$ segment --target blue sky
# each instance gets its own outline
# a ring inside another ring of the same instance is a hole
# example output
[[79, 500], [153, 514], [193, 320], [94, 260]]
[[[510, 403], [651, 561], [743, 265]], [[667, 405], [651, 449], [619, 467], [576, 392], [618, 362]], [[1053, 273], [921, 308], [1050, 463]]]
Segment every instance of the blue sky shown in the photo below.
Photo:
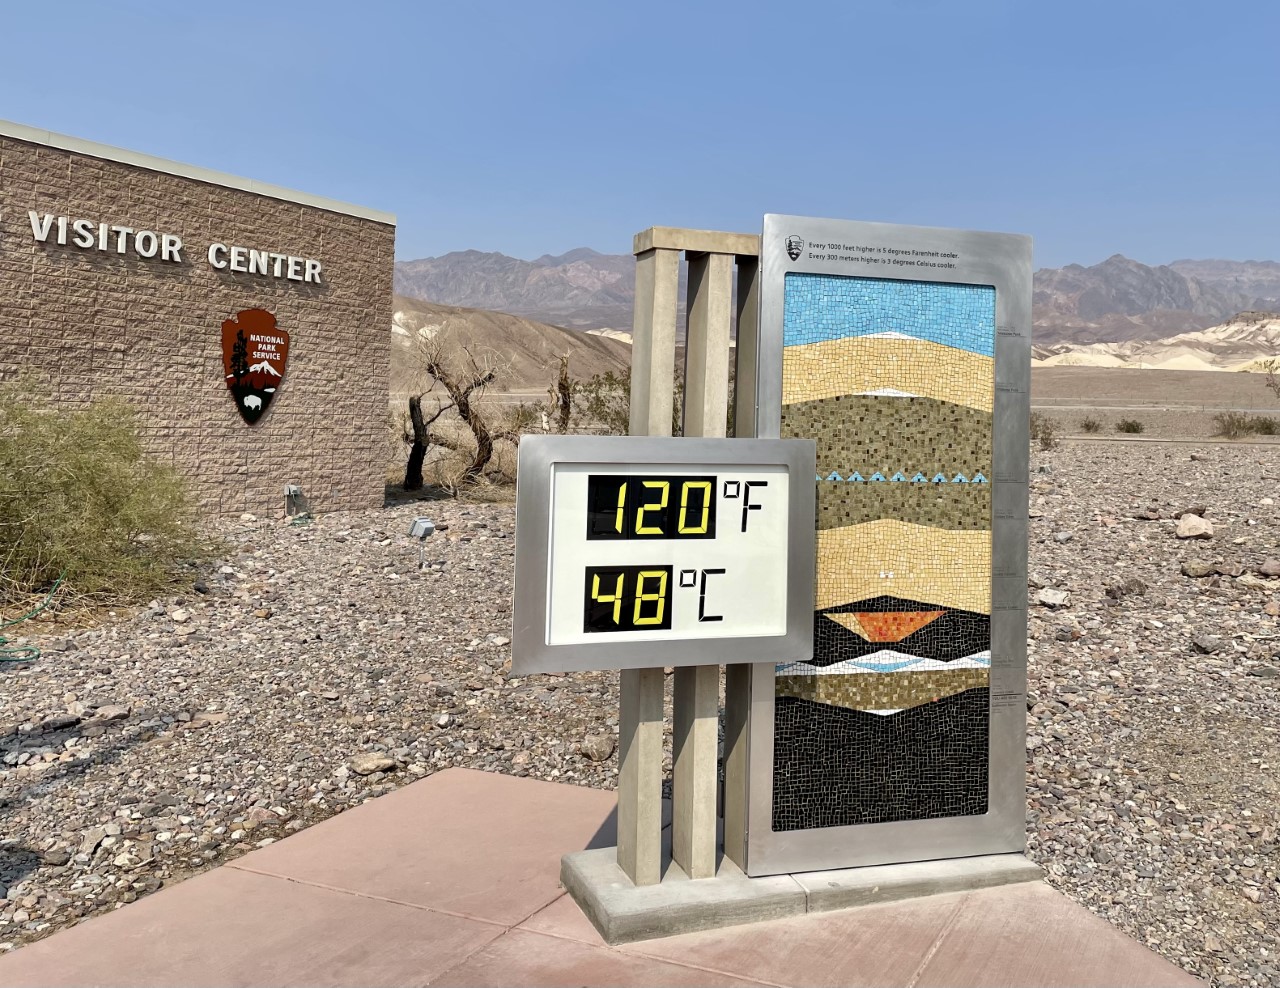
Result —
[[1041, 2], [1034, 0], [890, 0], [823, 4], [738, 2], [332, 3], [229, 5], [11, 2], [4, 9], [5, 58], [0, 59], [0, 117], [392, 211], [399, 216], [398, 257], [406, 259], [472, 248], [530, 257], [580, 246], [628, 253], [633, 232], [655, 224], [754, 232], [769, 211], [1028, 233], [1036, 238], [1037, 264], [1093, 263], [1117, 251], [1151, 264], [1183, 257], [1280, 258], [1280, 8], [1262, 3]]

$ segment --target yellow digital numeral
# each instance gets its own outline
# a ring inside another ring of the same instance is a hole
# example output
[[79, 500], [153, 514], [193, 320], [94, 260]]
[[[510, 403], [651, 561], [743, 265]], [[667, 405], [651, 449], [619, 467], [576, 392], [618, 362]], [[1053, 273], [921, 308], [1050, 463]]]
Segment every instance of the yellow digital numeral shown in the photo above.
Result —
[[643, 486], [647, 488], [659, 488], [661, 492], [659, 503], [650, 503], [643, 505], [637, 513], [636, 526], [636, 535], [664, 535], [661, 525], [650, 526], [644, 524], [644, 514], [649, 511], [660, 511], [667, 508], [670, 483], [666, 481], [644, 481]]
[[620, 487], [618, 496], [616, 513], [615, 528], [619, 534], [623, 533], [624, 527], [625, 502], [628, 483], [624, 481]]
[[619, 572], [613, 595], [600, 595], [600, 574], [593, 574], [592, 599], [599, 603], [613, 603], [613, 622], [619, 625], [622, 602], [622, 594], [624, 574]]
[[[665, 599], [667, 588], [668, 574], [667, 570], [641, 570], [637, 577], [633, 622], [635, 626], [661, 624], [663, 619], [665, 607]], [[656, 615], [650, 617], [642, 617], [641, 613], [642, 603], [657, 601]], [[645, 581], [652, 578], [657, 578], [659, 582], [659, 590], [649, 593], [644, 592]]]
[[[683, 483], [682, 488], [680, 511], [678, 523], [678, 534], [685, 535], [706, 534], [708, 530], [712, 484], [708, 481], [694, 481]], [[689, 495], [690, 489], [702, 489], [703, 495], [701, 521], [699, 526], [695, 527], [686, 526]]]

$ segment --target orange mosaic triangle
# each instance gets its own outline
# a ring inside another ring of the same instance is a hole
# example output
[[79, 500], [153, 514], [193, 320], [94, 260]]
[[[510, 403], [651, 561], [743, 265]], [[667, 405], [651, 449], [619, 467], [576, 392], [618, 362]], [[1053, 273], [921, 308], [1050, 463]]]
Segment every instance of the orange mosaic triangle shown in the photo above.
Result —
[[854, 622], [860, 626], [862, 636], [869, 641], [889, 643], [900, 641], [943, 615], [946, 611], [940, 610], [927, 611], [873, 612], [859, 612], [837, 615], [826, 615], [835, 618], [853, 618], [852, 623], [839, 622], [852, 630]]

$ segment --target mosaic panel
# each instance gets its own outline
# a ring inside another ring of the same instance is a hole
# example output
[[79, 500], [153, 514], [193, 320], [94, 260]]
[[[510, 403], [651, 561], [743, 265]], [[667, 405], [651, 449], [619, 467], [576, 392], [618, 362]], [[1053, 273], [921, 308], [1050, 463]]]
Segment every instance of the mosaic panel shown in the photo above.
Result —
[[775, 683], [774, 831], [986, 813], [989, 716], [992, 408], [994, 396], [995, 290], [985, 287], [792, 273], [785, 282], [782, 436], [814, 438], [817, 444], [818, 562], [813, 661], [779, 666]]

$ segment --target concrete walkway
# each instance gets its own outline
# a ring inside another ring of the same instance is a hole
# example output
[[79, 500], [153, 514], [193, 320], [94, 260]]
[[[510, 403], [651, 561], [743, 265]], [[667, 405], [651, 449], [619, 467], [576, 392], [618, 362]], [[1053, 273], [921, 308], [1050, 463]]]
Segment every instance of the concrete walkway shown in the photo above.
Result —
[[613, 844], [613, 793], [453, 768], [431, 776], [228, 864], [0, 958], [0, 986], [76, 986], [725, 985], [904, 986], [967, 985], [1174, 986], [1200, 983], [1043, 884], [1032, 883], [827, 913], [608, 948], [557, 883], [562, 852]]

